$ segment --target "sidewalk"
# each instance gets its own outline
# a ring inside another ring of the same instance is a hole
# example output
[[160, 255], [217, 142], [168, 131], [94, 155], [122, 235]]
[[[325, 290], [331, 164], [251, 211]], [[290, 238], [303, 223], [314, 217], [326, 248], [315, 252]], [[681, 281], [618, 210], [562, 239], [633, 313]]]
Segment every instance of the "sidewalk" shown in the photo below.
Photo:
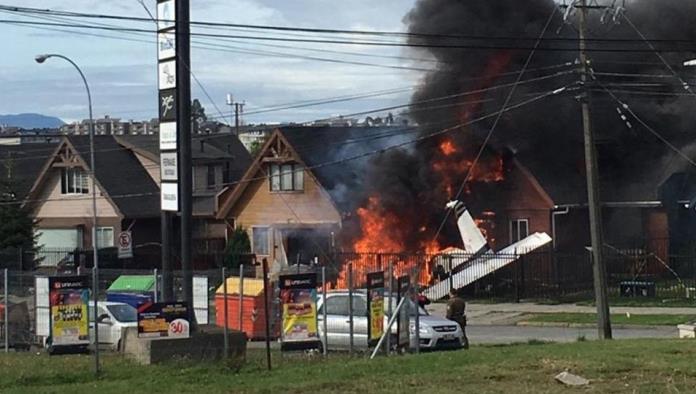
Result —
[[[507, 303], [487, 304], [467, 303], [467, 319], [470, 325], [514, 325], [523, 319], [525, 314], [554, 313], [596, 313], [596, 308], [592, 306], [583, 306], [572, 304], [544, 305], [529, 303]], [[624, 314], [628, 313], [636, 315], [696, 315], [696, 307], [610, 307], [610, 314]], [[427, 310], [434, 315], [444, 316], [446, 312], [446, 303], [434, 303], [427, 306]]]

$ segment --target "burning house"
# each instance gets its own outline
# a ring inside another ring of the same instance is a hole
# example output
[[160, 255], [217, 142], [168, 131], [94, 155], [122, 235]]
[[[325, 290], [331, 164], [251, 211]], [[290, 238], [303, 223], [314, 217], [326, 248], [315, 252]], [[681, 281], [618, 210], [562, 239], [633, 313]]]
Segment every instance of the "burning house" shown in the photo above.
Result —
[[[500, 119], [496, 118], [530, 54], [530, 42], [540, 35], [557, 5], [553, 0], [462, 2], [450, 0], [419, 0], [405, 19], [417, 54], [437, 60], [437, 69], [424, 74], [407, 114], [418, 127], [282, 127], [275, 131], [241, 182], [219, 194], [219, 215], [249, 229], [255, 253], [283, 263], [305, 260], [337, 250], [363, 253], [428, 255], [462, 245], [454, 221], [445, 219], [444, 204], [451, 199], [463, 200], [492, 248], [497, 249], [536, 232], [551, 234], [556, 251], [582, 252], [589, 243], [582, 128], [578, 98], [582, 94], [577, 67], [577, 35], [561, 12], [556, 12]], [[590, 41], [593, 76], [592, 93], [606, 243], [614, 249], [638, 248], [667, 260], [667, 255], [688, 245], [695, 225], [693, 176], [691, 136], [684, 132], [696, 119], [693, 97], [683, 94], [683, 82], [666, 74], [665, 66], [628, 23], [605, 25], [599, 15], [592, 21], [593, 38], [621, 39], [620, 44], [607, 40]], [[688, 53], [659, 48], [672, 39], [696, 41], [696, 30], [683, 28], [696, 13], [696, 3], [669, 0], [661, 1], [658, 14], [652, 0], [628, 0], [626, 13], [645, 35], [655, 40], [665, 62], [678, 65]], [[462, 45], [465, 37], [486, 37], [485, 45]], [[422, 283], [431, 281], [429, 267], [420, 260]], [[345, 271], [338, 272], [339, 285], [345, 278]], [[369, 269], [358, 263], [357, 273]], [[630, 103], [631, 117], [622, 103]], [[659, 132], [645, 128], [653, 124]]]

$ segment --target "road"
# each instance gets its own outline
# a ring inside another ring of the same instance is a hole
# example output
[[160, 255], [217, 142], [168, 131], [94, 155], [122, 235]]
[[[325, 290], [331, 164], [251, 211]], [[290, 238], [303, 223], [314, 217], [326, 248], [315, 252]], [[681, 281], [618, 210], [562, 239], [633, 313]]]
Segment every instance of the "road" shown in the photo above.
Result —
[[[532, 340], [562, 342], [574, 342], [583, 336], [587, 339], [597, 339], [597, 328], [540, 327], [487, 325], [467, 326], [467, 333], [471, 344], [495, 344], [521, 342]], [[676, 327], [667, 326], [656, 328], [613, 328], [614, 339], [640, 338], [678, 338], [678, 333]]]

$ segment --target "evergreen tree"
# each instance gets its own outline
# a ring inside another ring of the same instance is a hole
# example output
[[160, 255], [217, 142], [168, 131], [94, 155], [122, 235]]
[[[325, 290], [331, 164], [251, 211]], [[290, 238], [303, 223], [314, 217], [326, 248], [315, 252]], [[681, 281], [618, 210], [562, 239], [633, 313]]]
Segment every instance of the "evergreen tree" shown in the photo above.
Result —
[[238, 268], [243, 261], [247, 255], [251, 253], [251, 243], [247, 231], [240, 226], [235, 229], [231, 236], [225, 249], [225, 266], [229, 268]]
[[3, 175], [0, 180], [0, 251], [9, 251], [21, 249], [23, 253], [24, 262], [23, 266], [29, 269], [26, 257], [34, 254], [37, 248], [36, 241], [37, 235], [35, 231], [37, 223], [31, 216], [31, 212], [27, 207], [23, 206], [21, 201], [17, 199], [16, 186], [16, 181], [13, 169], [15, 164], [9, 155], [3, 163]]

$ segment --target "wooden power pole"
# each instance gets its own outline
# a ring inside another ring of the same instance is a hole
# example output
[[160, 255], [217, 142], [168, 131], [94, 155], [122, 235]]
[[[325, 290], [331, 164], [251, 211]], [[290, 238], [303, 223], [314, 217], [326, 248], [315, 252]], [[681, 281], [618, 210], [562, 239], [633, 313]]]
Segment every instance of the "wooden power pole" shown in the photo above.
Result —
[[606, 269], [603, 257], [603, 246], [601, 208], [598, 179], [596, 154], [591, 115], [591, 91], [588, 86], [589, 80], [588, 75], [590, 71], [590, 60], [586, 52], [587, 17], [588, 9], [587, 0], [579, 0], [579, 43], [581, 70], [581, 79], [584, 89], [584, 94], [581, 100], [582, 106], [582, 113], [587, 186], [588, 196], [588, 204], [591, 240], [594, 288], [598, 319], [598, 334], [600, 339], [612, 339], [612, 334], [607, 293]]

